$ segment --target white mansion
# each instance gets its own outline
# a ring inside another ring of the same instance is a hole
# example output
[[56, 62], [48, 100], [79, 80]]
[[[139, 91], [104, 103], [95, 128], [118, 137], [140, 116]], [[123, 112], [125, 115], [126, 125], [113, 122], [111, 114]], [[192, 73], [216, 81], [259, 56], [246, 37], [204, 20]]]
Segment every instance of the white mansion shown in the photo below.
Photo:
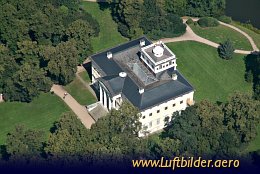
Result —
[[[92, 82], [99, 92], [100, 103], [109, 110], [113, 109], [118, 109], [123, 101], [126, 100], [130, 102], [141, 111], [140, 121], [144, 129], [151, 133], [162, 129], [166, 126], [165, 121], [170, 121], [174, 112], [185, 110], [187, 106], [192, 105], [193, 103], [194, 88], [192, 86], [177, 69], [176, 59], [175, 55], [163, 42], [153, 43], [145, 37], [142, 37], [137, 39], [115, 47], [105, 51], [91, 56], [92, 62]], [[143, 136], [142, 130], [139, 136]]]

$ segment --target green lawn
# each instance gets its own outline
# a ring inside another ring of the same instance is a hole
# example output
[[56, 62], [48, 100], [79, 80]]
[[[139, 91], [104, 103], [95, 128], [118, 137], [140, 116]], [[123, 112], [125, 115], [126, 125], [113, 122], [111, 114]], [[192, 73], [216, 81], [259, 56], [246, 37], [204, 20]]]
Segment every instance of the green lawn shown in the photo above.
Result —
[[66, 86], [65, 87], [65, 88], [68, 92], [71, 95], [82, 105], [88, 105], [96, 102], [96, 100], [94, 96], [92, 94], [81, 81], [77, 78], [75, 78], [71, 83]]
[[91, 83], [91, 80], [88, 73], [86, 71], [82, 71], [84, 72], [79, 73], [80, 77], [85, 81], [89, 83], [90, 81]]
[[15, 125], [19, 124], [23, 124], [27, 127], [35, 129], [42, 130], [47, 134], [52, 126], [54, 122], [58, 120], [62, 113], [69, 111], [69, 109], [63, 101], [55, 95], [48, 93], [42, 93], [38, 98], [34, 99], [31, 103], [11, 102], [0, 103], [0, 145], [5, 143], [7, 133], [14, 129]]
[[195, 94], [195, 100], [199, 101], [203, 99], [208, 99], [212, 101], [225, 101], [229, 95], [235, 91], [252, 92], [251, 85], [244, 81], [244, 77], [245, 67], [243, 59], [244, 56], [236, 54], [233, 59], [228, 61], [223, 59], [219, 58], [216, 49], [207, 45], [190, 41], [185, 42], [181, 42], [171, 43], [167, 44], [172, 51], [176, 54], [178, 67], [177, 67], [180, 71], [191, 83], [196, 89]]
[[98, 22], [100, 26], [100, 31], [99, 36], [93, 39], [92, 41], [92, 45], [94, 49], [94, 53], [114, 46], [127, 41], [127, 39], [121, 36], [117, 29], [117, 25], [115, 21], [113, 21], [111, 14], [109, 9], [101, 10], [99, 7], [98, 3], [88, 2], [82, 2], [82, 4], [83, 8], [95, 18]]
[[251, 36], [258, 48], [260, 49], [260, 34], [255, 33], [255, 32], [244, 27], [235, 22], [232, 22], [231, 24], [236, 27], [247, 33], [250, 37]]
[[228, 27], [221, 25], [220, 25], [216, 27], [202, 28], [198, 25], [190, 25], [192, 29], [196, 34], [200, 36], [216, 43], [222, 43], [228, 39], [229, 38], [232, 42], [235, 48], [235, 49], [248, 50], [252, 50], [250, 43], [246, 37], [238, 32]]

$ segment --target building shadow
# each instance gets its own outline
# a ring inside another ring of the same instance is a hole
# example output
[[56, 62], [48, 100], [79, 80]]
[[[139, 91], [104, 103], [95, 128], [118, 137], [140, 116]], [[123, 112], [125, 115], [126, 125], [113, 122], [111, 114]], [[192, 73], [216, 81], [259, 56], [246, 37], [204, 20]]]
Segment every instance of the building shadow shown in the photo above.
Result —
[[90, 78], [92, 77], [91, 64], [91, 62], [86, 62], [88, 63], [84, 63], [82, 66], [84, 67]]

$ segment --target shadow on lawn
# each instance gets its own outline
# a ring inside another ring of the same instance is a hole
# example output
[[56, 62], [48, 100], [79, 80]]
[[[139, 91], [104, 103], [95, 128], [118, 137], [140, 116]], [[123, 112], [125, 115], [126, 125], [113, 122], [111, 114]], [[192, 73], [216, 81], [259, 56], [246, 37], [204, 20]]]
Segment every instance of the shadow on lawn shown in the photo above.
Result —
[[254, 98], [259, 99], [260, 99], [260, 52], [254, 52], [254, 53], [247, 55], [244, 60], [245, 62], [246, 69], [245, 76], [245, 80], [250, 83], [253, 83]]

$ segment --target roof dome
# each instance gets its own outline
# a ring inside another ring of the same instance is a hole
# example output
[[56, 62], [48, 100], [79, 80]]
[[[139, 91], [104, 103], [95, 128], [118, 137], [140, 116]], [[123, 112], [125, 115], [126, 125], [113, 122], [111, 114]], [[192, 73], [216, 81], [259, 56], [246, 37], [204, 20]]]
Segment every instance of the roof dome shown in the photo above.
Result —
[[163, 47], [159, 46], [155, 46], [153, 50], [154, 55], [157, 57], [161, 57], [163, 55], [164, 49]]

